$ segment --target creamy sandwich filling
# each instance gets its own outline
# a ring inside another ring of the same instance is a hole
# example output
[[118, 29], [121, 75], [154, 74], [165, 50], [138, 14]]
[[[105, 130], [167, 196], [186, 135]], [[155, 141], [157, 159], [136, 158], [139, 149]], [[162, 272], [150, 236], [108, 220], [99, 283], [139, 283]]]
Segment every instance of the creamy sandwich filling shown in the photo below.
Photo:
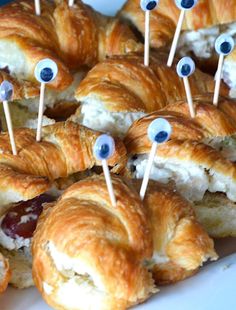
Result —
[[[195, 164], [191, 162], [175, 159], [170, 160], [156, 156], [152, 168], [150, 176], [151, 179], [167, 184], [174, 181], [179, 192], [187, 199], [192, 202], [202, 201], [206, 193], [224, 193], [230, 201], [236, 202], [236, 184], [229, 177], [211, 169], [207, 169], [199, 164]], [[128, 166], [134, 177], [139, 179], [143, 178], [148, 160], [148, 154], [145, 154], [134, 157], [129, 160]]]
[[119, 137], [123, 138], [134, 121], [144, 116], [146, 114], [143, 112], [112, 112], [106, 109], [104, 105], [100, 102], [94, 99], [94, 100], [90, 98], [88, 102], [84, 101], [81, 106], [79, 115], [77, 114], [72, 116], [71, 120], [77, 123], [79, 123], [91, 129], [106, 132]]
[[208, 28], [200, 29], [196, 31], [184, 31], [181, 35], [178, 44], [178, 50], [181, 56], [186, 56], [186, 54], [193, 53], [199, 58], [209, 58], [213, 55], [215, 50], [214, 48], [215, 40], [220, 34], [225, 33], [232, 36], [236, 39], [236, 23], [234, 22], [232, 23], [223, 25], [219, 25]]

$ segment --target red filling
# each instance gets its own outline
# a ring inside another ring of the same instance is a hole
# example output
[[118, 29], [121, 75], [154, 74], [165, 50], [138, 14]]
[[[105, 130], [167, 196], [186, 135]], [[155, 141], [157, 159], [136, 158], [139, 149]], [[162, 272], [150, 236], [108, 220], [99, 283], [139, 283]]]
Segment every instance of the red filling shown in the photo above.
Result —
[[2, 229], [6, 235], [14, 239], [18, 237], [31, 238], [36, 227], [38, 219], [43, 210], [42, 203], [52, 202], [56, 199], [52, 196], [47, 194], [43, 194], [31, 200], [25, 201], [20, 202], [13, 207], [8, 212], [5, 216], [1, 224]]

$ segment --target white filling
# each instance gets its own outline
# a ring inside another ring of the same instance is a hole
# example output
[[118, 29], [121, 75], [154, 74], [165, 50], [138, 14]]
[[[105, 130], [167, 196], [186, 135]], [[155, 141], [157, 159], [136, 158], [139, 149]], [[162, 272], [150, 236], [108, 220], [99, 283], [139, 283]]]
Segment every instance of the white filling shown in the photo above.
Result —
[[96, 100], [90, 99], [89, 102], [82, 103], [81, 114], [78, 116], [75, 115], [71, 117], [72, 121], [79, 123], [85, 126], [96, 130], [110, 133], [110, 134], [122, 137], [124, 136], [134, 121], [140, 118], [146, 114], [142, 112], [111, 112], [105, 109], [104, 105]]
[[31, 238], [28, 238], [18, 237], [15, 239], [13, 239], [5, 234], [1, 228], [1, 224], [4, 217], [3, 215], [0, 219], [0, 245], [9, 250], [17, 250], [23, 247], [29, 247], [31, 243]]
[[23, 80], [28, 78], [29, 74], [27, 60], [25, 57], [24, 52], [23, 54], [18, 46], [18, 45], [7, 40], [1, 39], [0, 46], [0, 68], [8, 67], [8, 68], [13, 76], [17, 76], [20, 80], [23, 79]]
[[209, 58], [213, 55], [214, 51], [214, 46], [216, 38], [223, 32], [236, 38], [236, 23], [232, 23], [226, 25], [220, 26], [216, 26], [209, 28], [204, 29], [200, 29], [196, 31], [186, 31], [181, 34], [178, 44], [178, 49], [181, 56], [185, 56], [190, 53], [193, 52], [197, 57], [202, 58]]
[[[236, 201], [236, 185], [230, 178], [212, 170], [207, 171], [203, 166], [195, 164], [191, 162], [171, 158], [170, 160], [159, 157], [156, 156], [152, 168], [150, 178], [167, 184], [170, 180], [176, 182], [176, 187], [185, 198], [191, 201], [201, 201], [204, 195], [207, 191], [214, 192], [224, 192], [231, 201]], [[139, 155], [137, 159], [128, 161], [128, 167], [135, 166], [136, 169], [134, 173], [134, 178], [143, 178], [148, 160], [148, 155]]]
[[226, 58], [224, 62], [223, 70], [222, 73], [222, 77], [225, 83], [230, 87], [230, 91], [229, 96], [232, 98], [236, 98], [236, 62], [230, 61]]
[[[23, 127], [34, 129], [37, 129], [38, 122], [38, 118], [34, 119], [28, 119], [25, 123]], [[43, 116], [42, 123], [42, 127], [55, 124], [55, 120], [49, 118], [45, 116]]]

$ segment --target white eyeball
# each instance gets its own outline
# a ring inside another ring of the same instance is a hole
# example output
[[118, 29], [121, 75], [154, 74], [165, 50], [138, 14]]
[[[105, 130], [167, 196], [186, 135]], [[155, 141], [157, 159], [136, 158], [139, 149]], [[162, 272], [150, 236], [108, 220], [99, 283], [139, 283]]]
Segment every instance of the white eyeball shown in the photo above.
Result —
[[8, 101], [12, 98], [13, 92], [13, 85], [9, 82], [5, 80], [5, 81], [2, 82], [0, 86], [0, 100], [3, 101]]
[[165, 119], [161, 118], [158, 118], [151, 123], [148, 128], [148, 136], [151, 141], [154, 142], [159, 143], [157, 144], [163, 143], [169, 140], [172, 130], [170, 123]]
[[224, 34], [222, 34], [216, 39], [215, 44], [215, 49], [218, 54], [228, 55], [233, 51], [235, 44], [234, 45], [234, 40], [231, 36]]
[[108, 159], [114, 154], [115, 148], [115, 144], [114, 140], [111, 136], [104, 134], [100, 136], [99, 136], [96, 141], [93, 149], [94, 155], [98, 160], [104, 160]]
[[176, 6], [181, 10], [190, 10], [196, 6], [198, 2], [198, 0], [175, 0]]
[[140, 5], [143, 11], [150, 11], [154, 9], [155, 9], [158, 4], [159, 0], [141, 0], [140, 3]]
[[184, 57], [178, 62], [176, 70], [177, 72], [177, 73], [181, 78], [188, 77], [193, 74], [193, 73], [195, 70], [195, 64], [193, 60], [189, 57]]
[[56, 63], [53, 60], [49, 59], [44, 59], [40, 61], [36, 65], [34, 73], [37, 80], [41, 83], [48, 83], [54, 80], [58, 72], [58, 68]]

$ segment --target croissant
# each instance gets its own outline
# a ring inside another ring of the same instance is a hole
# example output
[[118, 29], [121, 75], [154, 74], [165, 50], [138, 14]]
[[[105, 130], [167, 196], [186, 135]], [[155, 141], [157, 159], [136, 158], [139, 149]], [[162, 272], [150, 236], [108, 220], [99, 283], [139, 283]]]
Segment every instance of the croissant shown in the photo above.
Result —
[[[74, 173], [90, 169], [95, 165], [100, 166], [101, 162], [95, 159], [93, 155], [93, 146], [97, 138], [101, 133], [89, 129], [80, 125], [69, 122], [60, 122], [53, 125], [42, 127], [42, 142], [36, 142], [35, 134], [35, 130], [23, 128], [14, 131], [15, 140], [18, 154], [17, 156], [12, 155], [8, 134], [3, 132], [0, 136], [0, 146], [2, 151], [0, 155], [0, 164], [6, 164], [15, 170], [20, 172], [34, 175], [48, 177], [51, 181], [62, 177], [66, 177]], [[108, 160], [108, 165], [113, 166], [113, 171], [118, 173], [126, 165], [126, 150], [121, 140], [115, 138], [115, 152], [112, 157]]]
[[0, 294], [4, 292], [6, 290], [9, 280], [11, 276], [11, 272], [10, 271], [8, 260], [0, 253]]
[[[57, 5], [44, 0], [41, 2], [41, 16], [35, 16], [34, 1], [28, 0], [19, 0], [2, 7], [0, 13], [1, 24], [0, 27], [0, 44], [1, 48], [0, 57], [0, 63], [8, 67], [9, 71], [13, 74], [31, 81], [35, 81], [34, 70], [36, 64], [40, 59], [49, 58], [56, 62], [59, 70], [57, 76], [53, 82], [48, 84], [51, 88], [62, 90], [68, 87], [72, 82], [72, 76], [69, 70], [79, 70], [83, 65], [92, 66], [102, 58], [114, 53], [125, 53], [134, 50], [139, 50], [143, 46], [135, 42], [135, 37], [128, 26], [123, 25], [116, 19], [103, 16], [78, 0], [71, 9], [68, 5], [68, 1], [58, 1]], [[117, 41], [114, 45], [114, 37]], [[6, 50], [10, 52], [5, 53]]]
[[[80, 122], [86, 126], [97, 130], [110, 131], [114, 134], [124, 135], [133, 121], [148, 113], [158, 110], [175, 101], [186, 97], [183, 81], [177, 76], [175, 68], [168, 68], [165, 64], [166, 54], [161, 52], [151, 56], [149, 67], [145, 67], [143, 63], [143, 56], [137, 55], [115, 56], [95, 66], [77, 88], [75, 95], [81, 106], [71, 118], [74, 122]], [[214, 91], [214, 81], [211, 77], [197, 70], [196, 72], [190, 79], [191, 88], [193, 95]], [[222, 94], [227, 94], [227, 88], [222, 84]]]
[[[151, 147], [151, 142], [147, 135], [147, 131], [150, 124], [157, 118], [165, 118], [171, 124], [172, 130], [171, 139], [178, 139], [182, 140], [186, 139], [190, 140], [201, 141], [221, 151], [224, 156], [232, 161], [236, 161], [236, 153], [234, 147], [235, 143], [236, 125], [235, 119], [225, 112], [223, 104], [221, 104], [227, 101], [221, 101], [218, 108], [213, 105], [202, 97], [195, 97], [193, 102], [194, 102], [196, 117], [191, 119], [188, 106], [186, 101], [182, 100], [170, 105], [166, 106], [163, 110], [151, 113], [134, 122], [129, 129], [125, 138], [125, 142], [131, 151], [134, 148], [140, 148], [148, 146]], [[231, 103], [231, 110], [236, 110], [235, 102], [230, 101], [229, 106]]]
[[[214, 243], [196, 220], [192, 206], [177, 192], [175, 188], [152, 181], [149, 184], [144, 200], [144, 204], [148, 212], [148, 216], [151, 221], [153, 239], [154, 243], [154, 252], [153, 257], [149, 264], [156, 284], [160, 285], [173, 283], [184, 279], [194, 274], [203, 263], [209, 259], [214, 260], [218, 257], [214, 250]], [[141, 182], [137, 181], [135, 185], [139, 191]]]
[[[236, 0], [228, 0], [227, 3], [223, 0], [199, 0], [197, 5], [186, 13], [182, 29], [186, 31], [197, 30], [203, 28], [207, 28], [233, 22], [236, 20]], [[158, 47], [168, 44], [174, 35], [175, 30], [179, 17], [180, 11], [173, 0], [163, 0], [158, 4], [158, 8], [152, 11], [150, 18], [150, 38], [151, 46]], [[119, 13], [120, 17], [129, 21], [136, 26], [136, 27], [143, 35], [145, 28], [145, 13], [140, 9], [140, 0], [128, 0]]]
[[[171, 140], [166, 143], [159, 145], [154, 161], [150, 178], [165, 183], [172, 181], [176, 184], [177, 188], [183, 196], [192, 202], [199, 221], [206, 229], [209, 234], [215, 237], [236, 236], [236, 230], [235, 221], [236, 215], [235, 211], [236, 191], [236, 165], [223, 157], [220, 152], [205, 144], [196, 141], [184, 140]], [[143, 136], [134, 140], [126, 140], [126, 144], [129, 156], [128, 166], [127, 167], [130, 174], [136, 178], [143, 178], [150, 150], [150, 143], [147, 144]], [[133, 141], [130, 145], [128, 141]]]
[[65, 191], [53, 208], [47, 208], [41, 216], [34, 235], [32, 247], [33, 259], [33, 274], [34, 282], [48, 304], [55, 309], [125, 309], [145, 300], [153, 293], [157, 291], [154, 285], [151, 275], [141, 261], [151, 257], [153, 249], [151, 233], [145, 211], [137, 193], [124, 183], [117, 177], [112, 178], [113, 185], [117, 201], [116, 209], [111, 206], [104, 177], [97, 176], [77, 183]]

